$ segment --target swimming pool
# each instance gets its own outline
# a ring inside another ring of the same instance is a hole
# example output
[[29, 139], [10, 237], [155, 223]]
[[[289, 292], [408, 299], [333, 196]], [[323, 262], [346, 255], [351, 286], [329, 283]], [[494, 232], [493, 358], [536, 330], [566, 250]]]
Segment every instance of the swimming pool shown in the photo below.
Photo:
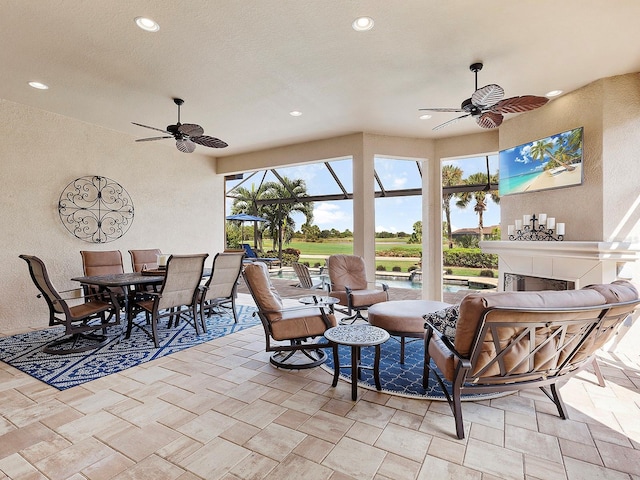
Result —
[[[389, 276], [376, 276], [376, 281], [380, 283], [386, 283], [391, 288], [422, 289], [422, 283], [396, 277], [389, 278]], [[469, 288], [467, 285], [458, 283], [456, 284], [449, 284], [445, 283], [443, 286], [443, 292], [450, 293], [454, 293], [462, 291], [477, 291], [482, 290], [477, 288]], [[296, 280], [298, 279], [294, 271], [280, 269], [276, 274], [275, 272], [270, 275], [274, 278], [278, 278]]]

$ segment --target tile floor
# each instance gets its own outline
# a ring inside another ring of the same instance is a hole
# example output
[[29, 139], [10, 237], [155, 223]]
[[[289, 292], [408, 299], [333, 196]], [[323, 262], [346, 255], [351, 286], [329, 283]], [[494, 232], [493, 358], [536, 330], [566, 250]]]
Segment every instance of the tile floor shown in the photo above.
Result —
[[[425, 401], [360, 390], [358, 401], [350, 401], [350, 385], [342, 382], [332, 389], [330, 374], [320, 368], [292, 373], [270, 367], [260, 326], [64, 391], [60, 392], [0, 362], [0, 478], [30, 479], [267, 479], [271, 480], [424, 479], [640, 479], [640, 384], [639, 329], [637, 324], [612, 353], [602, 353], [601, 364], [608, 385], [601, 389], [588, 372], [568, 382], [562, 389], [571, 419], [559, 420], [552, 405], [539, 390], [523, 391], [515, 395], [462, 405], [467, 433], [464, 441], [455, 438], [453, 418], [446, 403]], [[252, 303], [246, 294], [240, 294], [241, 303]]]

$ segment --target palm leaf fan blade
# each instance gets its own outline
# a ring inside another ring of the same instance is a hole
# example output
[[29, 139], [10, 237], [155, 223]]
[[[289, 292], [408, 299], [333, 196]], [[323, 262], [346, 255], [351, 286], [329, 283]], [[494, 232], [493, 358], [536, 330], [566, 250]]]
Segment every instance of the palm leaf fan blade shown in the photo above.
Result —
[[491, 84], [483, 87], [479, 89], [474, 92], [471, 98], [473, 104], [479, 107], [488, 107], [495, 104], [503, 98], [504, 94], [503, 88], [496, 84]]
[[480, 127], [489, 129], [498, 127], [502, 124], [504, 116], [500, 114], [493, 112], [487, 112], [476, 118], [476, 122]]
[[530, 111], [536, 109], [545, 105], [549, 100], [549, 98], [530, 95], [524, 95], [526, 96], [513, 97], [502, 100], [493, 106], [491, 107], [491, 111], [498, 113], [520, 113]]

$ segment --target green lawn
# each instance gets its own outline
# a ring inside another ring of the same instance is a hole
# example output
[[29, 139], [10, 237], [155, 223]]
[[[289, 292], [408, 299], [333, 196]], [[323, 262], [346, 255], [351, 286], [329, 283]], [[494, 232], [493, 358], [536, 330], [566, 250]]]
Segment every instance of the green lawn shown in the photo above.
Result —
[[[289, 248], [299, 249], [301, 253], [299, 261], [307, 263], [312, 267], [316, 264], [325, 265], [324, 259], [333, 254], [353, 254], [353, 243], [351, 238], [348, 239], [326, 239], [322, 242], [307, 242], [296, 240], [285, 246]], [[408, 272], [409, 267], [416, 265], [416, 261], [403, 258], [404, 257], [389, 257], [382, 260], [376, 260], [376, 267], [381, 265], [385, 267], [387, 272], [391, 272], [395, 266], [400, 267], [402, 272]], [[416, 249], [417, 245], [406, 244], [405, 239], [376, 239], [376, 251], [380, 251], [392, 249]], [[477, 268], [451, 267], [444, 267], [452, 270], [452, 275], [463, 276], [479, 276], [481, 269]], [[265, 249], [271, 248], [271, 240], [265, 239], [264, 243]], [[311, 257], [308, 255], [320, 255], [325, 258], [319, 258]]]

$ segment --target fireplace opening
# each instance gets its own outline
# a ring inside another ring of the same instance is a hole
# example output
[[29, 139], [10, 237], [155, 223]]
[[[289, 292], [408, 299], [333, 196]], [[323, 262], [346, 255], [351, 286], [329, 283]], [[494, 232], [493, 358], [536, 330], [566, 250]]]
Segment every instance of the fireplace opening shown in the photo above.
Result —
[[575, 290], [575, 282], [550, 278], [546, 278], [509, 273], [504, 273], [504, 291], [531, 291], [554, 290], [560, 291], [563, 290]]

